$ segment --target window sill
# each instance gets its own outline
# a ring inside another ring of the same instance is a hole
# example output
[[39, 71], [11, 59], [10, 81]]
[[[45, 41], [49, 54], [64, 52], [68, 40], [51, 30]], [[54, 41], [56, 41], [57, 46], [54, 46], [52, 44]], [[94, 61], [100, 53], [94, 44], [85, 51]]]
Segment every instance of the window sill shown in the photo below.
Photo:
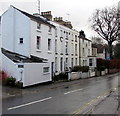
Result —
[[52, 33], [50, 32], [47, 33], [50, 35], [52, 35]]
[[51, 73], [47, 72], [45, 73], [43, 73], [43, 75], [47, 75]]
[[36, 52], [43, 52], [41, 50], [37, 49]]
[[36, 31], [41, 33], [41, 30], [37, 29]]
[[48, 54], [52, 54], [52, 52], [50, 51], [48, 51]]

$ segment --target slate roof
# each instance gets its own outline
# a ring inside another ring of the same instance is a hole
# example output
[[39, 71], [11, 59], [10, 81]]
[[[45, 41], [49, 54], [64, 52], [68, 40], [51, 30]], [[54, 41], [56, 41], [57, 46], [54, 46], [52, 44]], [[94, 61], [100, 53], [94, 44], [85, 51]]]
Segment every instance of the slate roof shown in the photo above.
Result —
[[41, 22], [50, 26], [54, 27], [55, 29], [55, 26], [49, 23], [47, 19], [41, 16], [38, 17], [30, 14], [15, 7], [11, 5], [13, 8], [19, 11], [31, 19], [36, 21], [37, 22]]
[[27, 63], [43, 63], [47, 61], [47, 59], [40, 58], [32, 55], [31, 54], [30, 58], [20, 54], [13, 52], [7, 50], [3, 48], [1, 48], [2, 53], [14, 62], [17, 63], [22, 63], [20, 62]]

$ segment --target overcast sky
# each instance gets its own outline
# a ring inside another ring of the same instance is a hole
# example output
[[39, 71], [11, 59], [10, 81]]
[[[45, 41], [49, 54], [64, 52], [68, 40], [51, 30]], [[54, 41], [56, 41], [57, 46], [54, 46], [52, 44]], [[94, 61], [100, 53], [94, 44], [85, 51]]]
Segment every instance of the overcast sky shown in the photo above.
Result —
[[[90, 37], [95, 35], [96, 34], [91, 31], [90, 25], [88, 20], [92, 14], [95, 10], [96, 9], [103, 9], [101, 8], [117, 5], [119, 0], [40, 0], [40, 8], [41, 12], [48, 11], [52, 11], [52, 12], [53, 17], [63, 17], [64, 20], [70, 20], [72, 22], [74, 29], [79, 30], [77, 31], [84, 30], [87, 37], [90, 38]], [[31, 14], [36, 13], [38, 13], [38, 0], [0, 0], [0, 15], [6, 10], [7, 10], [10, 5], [12, 5], [18, 8]]]

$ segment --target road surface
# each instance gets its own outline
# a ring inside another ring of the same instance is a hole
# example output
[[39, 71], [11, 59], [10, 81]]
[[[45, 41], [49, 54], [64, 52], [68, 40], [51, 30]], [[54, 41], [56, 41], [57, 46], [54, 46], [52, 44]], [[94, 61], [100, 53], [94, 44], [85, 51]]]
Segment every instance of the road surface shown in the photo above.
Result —
[[75, 113], [75, 112], [82, 113], [85, 109], [89, 107], [93, 104], [100, 100], [100, 98], [101, 98], [108, 94], [111, 90], [112, 89], [116, 89], [118, 86], [118, 79], [120, 76], [120, 74], [116, 74], [118, 75], [110, 77], [108, 76], [100, 77], [88, 78], [90, 79], [77, 80], [76, 83], [73, 81], [69, 83], [70, 82], [64, 82], [64, 86], [52, 87], [51, 89], [51, 86], [45, 89], [41, 87], [42, 88], [37, 89], [37, 91], [19, 95], [3, 99], [3, 104], [2, 108], [3, 114], [71, 114], [71, 115]]

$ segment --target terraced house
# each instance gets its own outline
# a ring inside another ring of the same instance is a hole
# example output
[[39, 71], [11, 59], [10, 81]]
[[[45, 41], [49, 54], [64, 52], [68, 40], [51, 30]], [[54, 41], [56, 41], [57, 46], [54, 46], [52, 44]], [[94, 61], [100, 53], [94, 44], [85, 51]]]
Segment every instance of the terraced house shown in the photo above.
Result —
[[[74, 29], [70, 21], [64, 21], [62, 17], [56, 17], [53, 19], [51, 12], [52, 11], [42, 12], [41, 15], [36, 13], [32, 15], [16, 8], [14, 6], [10, 6], [8, 10], [1, 16], [1, 30], [2, 36], [1, 34], [2, 40], [2, 60], [3, 66], [2, 64], [2, 69], [8, 73], [8, 75], [15, 77], [17, 81], [21, 81], [23, 84], [23, 86], [27, 86], [35, 84], [44, 82], [51, 81], [53, 76], [66, 71], [66, 69], [78, 65], [84, 66], [82, 65], [90, 65], [95, 66], [94, 62], [92, 58], [88, 60], [88, 57], [91, 57], [92, 49], [90, 40], [85, 39], [81, 39], [77, 36], [79, 36], [79, 32]], [[85, 41], [85, 46], [88, 50], [86, 54], [85, 52], [86, 48], [81, 48], [84, 44], [80, 42]]]

